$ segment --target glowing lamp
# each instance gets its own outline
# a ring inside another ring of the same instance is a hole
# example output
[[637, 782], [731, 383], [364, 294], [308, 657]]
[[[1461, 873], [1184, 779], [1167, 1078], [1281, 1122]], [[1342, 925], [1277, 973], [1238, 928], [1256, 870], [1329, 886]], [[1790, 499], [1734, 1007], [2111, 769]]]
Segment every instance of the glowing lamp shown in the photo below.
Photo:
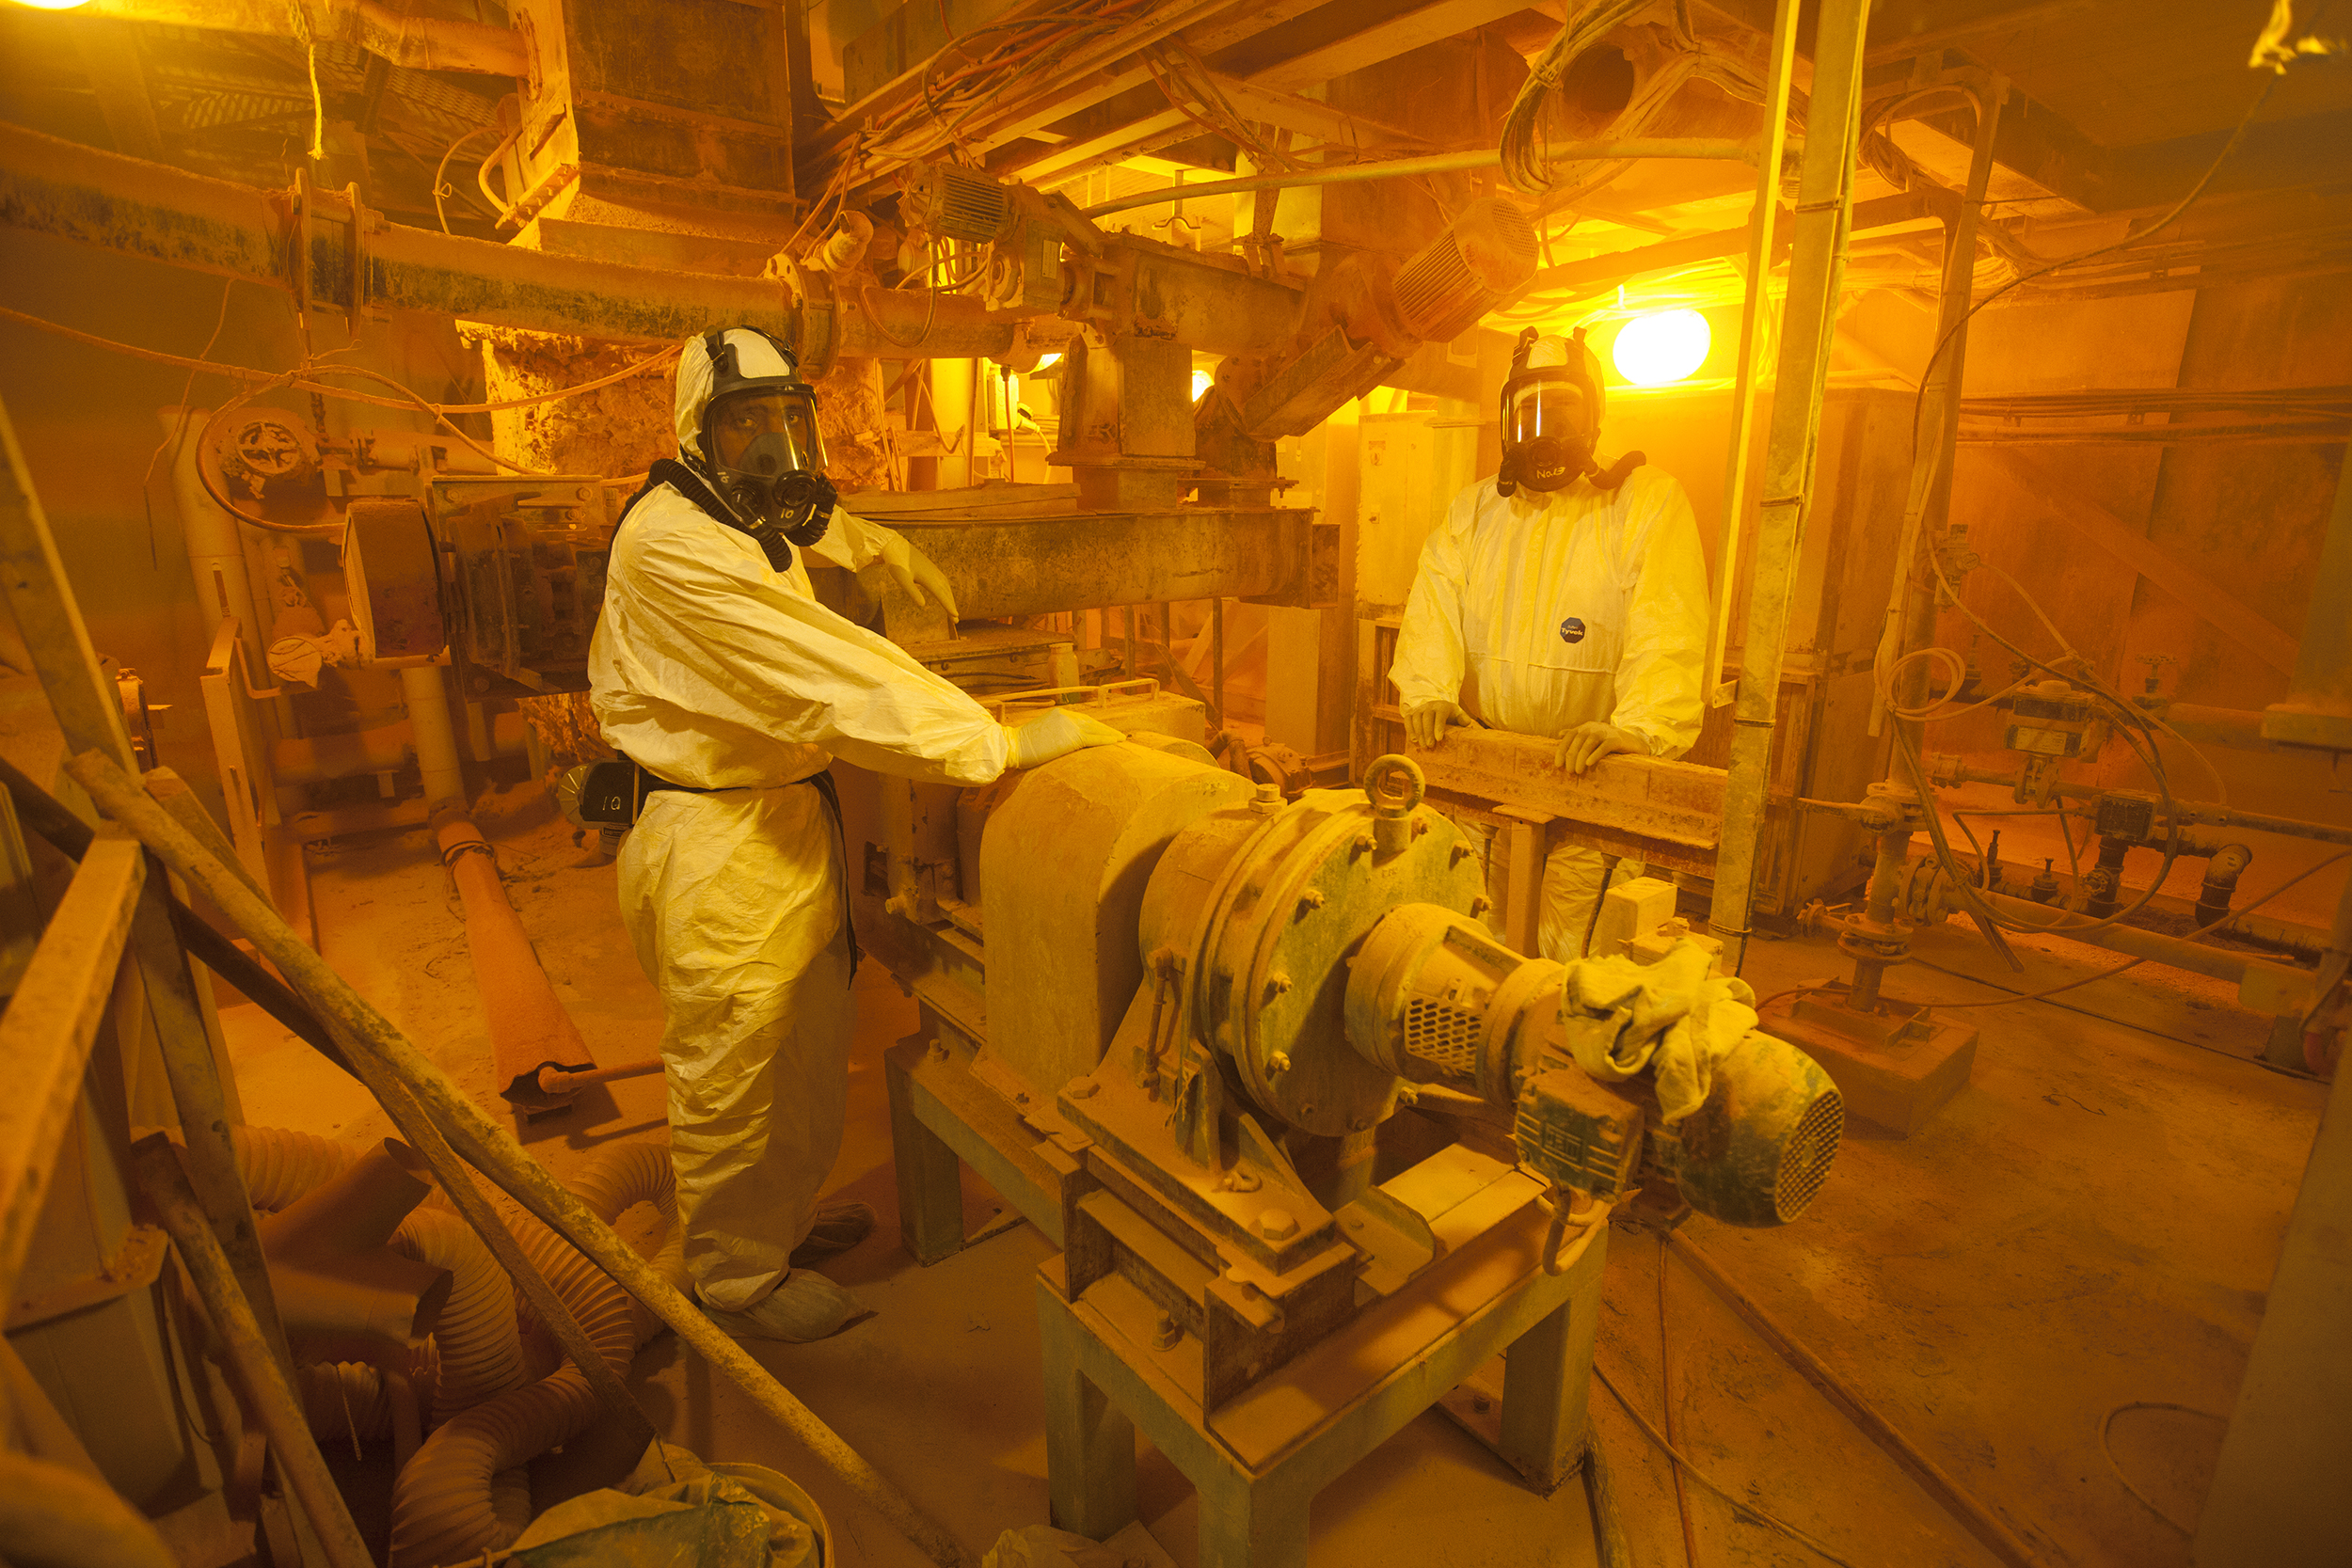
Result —
[[1612, 356], [1615, 369], [1626, 381], [1636, 386], [1660, 386], [1686, 379], [1704, 362], [1710, 345], [1710, 333], [1706, 318], [1694, 309], [1681, 309], [1645, 314], [1626, 323], [1615, 339]]
[[1191, 400], [1197, 404], [1214, 383], [1214, 376], [1209, 371], [1196, 369], [1191, 375]]

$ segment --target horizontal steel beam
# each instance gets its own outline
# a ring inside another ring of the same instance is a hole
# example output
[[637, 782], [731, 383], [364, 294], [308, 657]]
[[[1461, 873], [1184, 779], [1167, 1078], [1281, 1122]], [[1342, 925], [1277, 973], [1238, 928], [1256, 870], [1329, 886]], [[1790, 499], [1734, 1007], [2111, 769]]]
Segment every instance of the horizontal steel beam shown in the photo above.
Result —
[[1308, 590], [1311, 514], [1303, 510], [1186, 508], [1156, 514], [1064, 514], [1041, 516], [949, 519], [914, 513], [887, 517], [888, 525], [938, 565], [954, 587], [964, 617], [983, 619], [1152, 602], [1227, 597], [1305, 604]]

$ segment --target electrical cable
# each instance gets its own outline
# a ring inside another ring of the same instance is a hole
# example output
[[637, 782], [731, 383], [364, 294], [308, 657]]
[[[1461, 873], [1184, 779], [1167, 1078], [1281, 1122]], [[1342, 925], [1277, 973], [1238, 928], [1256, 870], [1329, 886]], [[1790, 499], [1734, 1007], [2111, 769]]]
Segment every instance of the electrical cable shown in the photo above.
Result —
[[[329, 397], [390, 408], [408, 408], [422, 401], [403, 402], [287, 378], [300, 377], [312, 369], [329, 368], [314, 362], [290, 372], [275, 372], [150, 350], [73, 328], [0, 305], [0, 317], [129, 356], [187, 370], [215, 373], [253, 383], [294, 386]], [[667, 363], [680, 353], [679, 345], [671, 345], [607, 375], [580, 384], [526, 397], [474, 404], [421, 404], [436, 414], [492, 413], [558, 401], [609, 386]]]
[[2139, 244], [2176, 221], [2203, 191], [2240, 143], [2257, 113], [2267, 101], [2280, 77], [2271, 75], [2238, 121], [2211, 165], [2174, 206], [2148, 226], [2106, 245], [2051, 261], [2031, 271], [2022, 272], [1971, 306], [1939, 340], [1920, 373], [1920, 390], [1915, 398], [1912, 448], [1915, 460], [1919, 443], [1925, 388], [1937, 361], [1977, 313], [2009, 292], [2032, 279]]
[[1856, 1568], [1855, 1564], [1834, 1551], [1816, 1538], [1763, 1511], [1756, 1505], [1727, 1491], [1684, 1456], [1632, 1403], [1596, 1362], [1592, 1374], [1608, 1390], [1650, 1442], [1667, 1455], [1674, 1465], [1730, 1506], [1736, 1516], [1767, 1527], [1809, 1550], [1836, 1568]]
[[[2152, 1029], [2147, 1025], [2045, 997], [2041, 998], [2047, 1006], [2168, 1041], [2201, 1050], [2280, 1075], [2311, 1082], [2324, 1082], [2319, 1076], [2298, 1069], [2283, 1068], [2260, 1057], [2251, 1057], [2198, 1040]], [[1937, 973], [1996, 990], [2010, 991], [2016, 1000], [2029, 999], [2014, 988], [1914, 956], [1908, 961]], [[1932, 1005], [1939, 1007], [1952, 1005], [1940, 1003]]]
[[[151, 569], [158, 563], [151, 487], [155, 467], [165, 450], [175, 448], [185, 433], [195, 381], [201, 371], [192, 368], [183, 386], [173, 427], [151, 454], [143, 475], [141, 488]], [[226, 282], [215, 327], [197, 358], [200, 361], [208, 358], [225, 327], [230, 302], [237, 280], [232, 277]]]
[[[1664, 1230], [1658, 1231], [1659, 1248], [1657, 1261], [1657, 1320], [1660, 1337], [1660, 1360], [1661, 1402], [1666, 1436], [1671, 1443], [1676, 1436], [1670, 1363], [1670, 1337], [1667, 1321], [1667, 1266], [1668, 1249]], [[1680, 1529], [1685, 1549], [1686, 1568], [1698, 1568], [1694, 1533], [1679, 1465], [1669, 1466], [1673, 1474]]]
[[444, 152], [433, 175], [433, 192], [437, 215], [442, 231], [452, 235], [446, 214], [445, 197], [457, 194], [454, 187], [447, 184], [445, 177], [449, 164], [455, 153], [466, 142], [485, 132], [496, 132], [497, 126], [493, 123], [475, 127], [463, 134]]
[[2227, 1423], [2228, 1418], [2195, 1407], [2168, 1402], [2130, 1401], [2107, 1411], [2100, 1425], [2100, 1447], [2102, 1454], [2116, 1480], [2130, 1496], [2162, 1522], [2186, 1538], [2195, 1535], [2193, 1527], [2183, 1525], [2165, 1513], [2126, 1477], [2113, 1455], [2110, 1444], [2111, 1425], [2116, 1417], [2135, 1409], [2173, 1410]]

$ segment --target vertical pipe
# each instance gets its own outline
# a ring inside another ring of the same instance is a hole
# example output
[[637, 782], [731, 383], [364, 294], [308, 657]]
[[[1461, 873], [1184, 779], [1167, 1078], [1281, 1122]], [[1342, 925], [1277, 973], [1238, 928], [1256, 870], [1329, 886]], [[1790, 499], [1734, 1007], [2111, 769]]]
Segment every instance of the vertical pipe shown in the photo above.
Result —
[[1132, 680], [1138, 674], [1136, 606], [1129, 605], [1122, 608], [1124, 651], [1123, 678]]
[[1175, 670], [1172, 648], [1172, 604], [1163, 601], [1157, 607], [1161, 660], [1168, 675], [1170, 686], [1175, 686]]
[[441, 668], [437, 665], [403, 666], [400, 672], [403, 692], [408, 710], [412, 739], [421, 767], [424, 797], [428, 809], [437, 808], [446, 801], [465, 802], [464, 783]]
[[1770, 307], [1769, 293], [1797, 25], [1798, 0], [1778, 0], [1768, 73], [1767, 114], [1760, 152], [1756, 191], [1751, 211], [1747, 273], [1732, 410], [1733, 422], [1718, 540], [1708, 637], [1702, 671], [1703, 690], [1709, 706], [1731, 701], [1731, 688], [1722, 682], [1738, 562], [1740, 529], [1747, 510], [1749, 459], [1755, 433], [1756, 373]]
[[1759, 842], [1765, 819], [1778, 684], [1784, 657], [1789, 600], [1815, 464], [1818, 427], [1851, 206], [1867, 0], [1823, 0], [1817, 25], [1813, 87], [1792, 234], [1792, 254], [1764, 487], [1758, 509], [1756, 555], [1752, 574], [1721, 843], [1708, 927], [1724, 944], [1724, 962], [1736, 973], [1744, 956]]
[[1220, 597], [1211, 600], [1212, 722], [1214, 730], [1221, 734], [1226, 727], [1224, 600]]
[[[1978, 221], [1989, 184], [1994, 141], [2007, 84], [1996, 76], [1979, 99], [1975, 139], [1965, 197], [1947, 227], [1933, 361], [1922, 385], [1919, 440], [1896, 561], [1896, 575], [1878, 656], [1883, 669], [1904, 653], [1932, 641], [1936, 598], [1928, 575], [1919, 571], [1922, 539], [1930, 550], [1947, 521], [1958, 432], [1969, 310], [1972, 302]], [[1925, 696], [1928, 677], [1924, 664], [1905, 674], [1893, 692], [1898, 707], [1916, 707]], [[1883, 712], [1874, 690], [1871, 733], [1878, 734]], [[1914, 723], [1912, 734], [1915, 741], [1923, 726]]]

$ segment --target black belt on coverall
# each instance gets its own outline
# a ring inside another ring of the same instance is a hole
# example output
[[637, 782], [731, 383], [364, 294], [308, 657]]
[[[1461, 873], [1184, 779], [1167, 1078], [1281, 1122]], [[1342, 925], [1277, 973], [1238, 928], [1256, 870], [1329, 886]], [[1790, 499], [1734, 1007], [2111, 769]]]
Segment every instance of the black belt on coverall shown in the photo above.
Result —
[[[834, 828], [838, 853], [836, 882], [842, 914], [842, 932], [850, 958], [850, 975], [852, 982], [863, 954], [854, 932], [847, 874], [846, 832], [836, 787], [828, 771], [821, 771], [791, 783], [811, 784], [820, 796]], [[751, 788], [766, 786], [722, 786], [713, 788], [687, 785], [664, 779], [632, 761], [644, 780], [644, 794], [664, 791], [704, 794], [725, 793], [737, 788]]]

